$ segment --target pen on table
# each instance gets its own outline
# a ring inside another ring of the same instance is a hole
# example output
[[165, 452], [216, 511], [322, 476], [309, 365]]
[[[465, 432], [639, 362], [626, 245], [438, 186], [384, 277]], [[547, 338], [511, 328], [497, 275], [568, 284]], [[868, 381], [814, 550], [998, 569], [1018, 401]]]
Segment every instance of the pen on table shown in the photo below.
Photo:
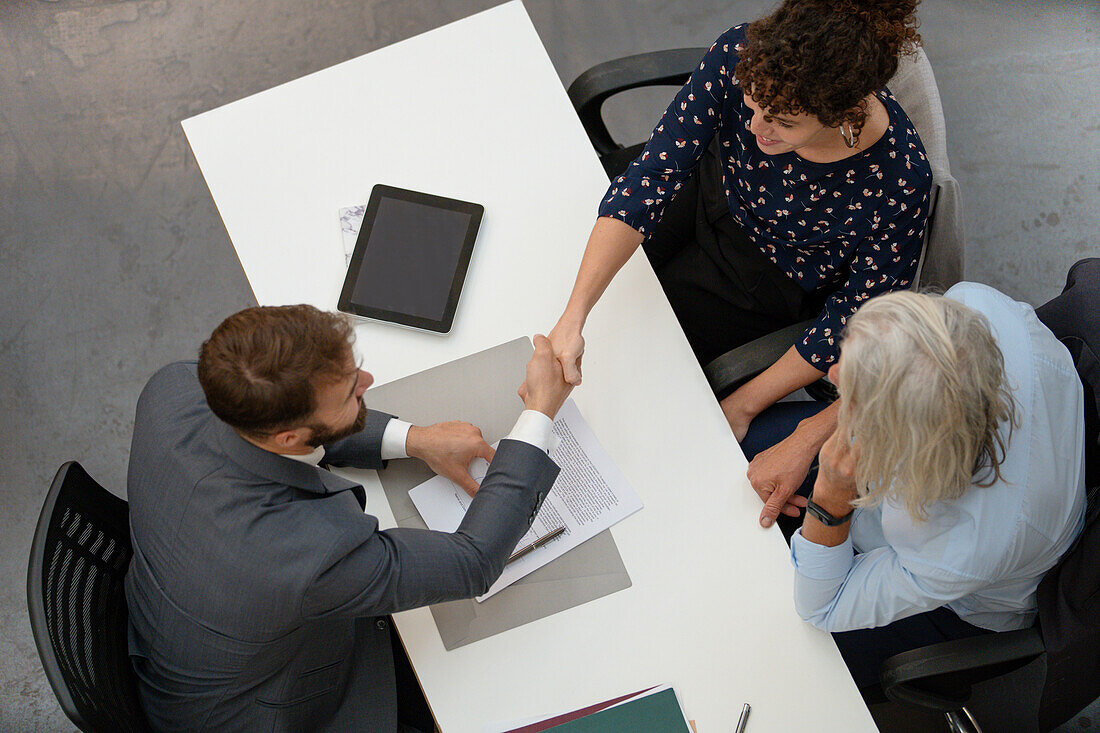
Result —
[[555, 539], [566, 531], [566, 527], [563, 525], [531, 543], [515, 551], [508, 559], [506, 564], [510, 563], [515, 560], [544, 545]]
[[745, 703], [738, 720], [734, 733], [744, 733], [750, 710], [750, 704]]

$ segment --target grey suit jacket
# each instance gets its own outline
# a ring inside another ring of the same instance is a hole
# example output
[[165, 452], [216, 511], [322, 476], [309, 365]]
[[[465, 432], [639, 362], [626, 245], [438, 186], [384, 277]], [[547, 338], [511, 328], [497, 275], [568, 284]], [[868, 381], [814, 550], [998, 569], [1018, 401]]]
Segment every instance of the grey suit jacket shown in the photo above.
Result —
[[[154, 374], [139, 399], [128, 476], [128, 495], [134, 554], [125, 585], [130, 618], [129, 646], [147, 716], [155, 729], [167, 731], [314, 731], [396, 731], [395, 688], [387, 613], [482, 594], [496, 580], [509, 554], [531, 522], [559, 470], [545, 453], [522, 441], [502, 441], [481, 489], [455, 534], [406, 529], [379, 530], [377, 519], [364, 513], [365, 493], [361, 486], [322, 469], [270, 453], [248, 443], [210, 412], [198, 382], [195, 363], [176, 363]], [[326, 447], [326, 461], [333, 465], [379, 468], [381, 437], [390, 416], [372, 411], [364, 432]]]

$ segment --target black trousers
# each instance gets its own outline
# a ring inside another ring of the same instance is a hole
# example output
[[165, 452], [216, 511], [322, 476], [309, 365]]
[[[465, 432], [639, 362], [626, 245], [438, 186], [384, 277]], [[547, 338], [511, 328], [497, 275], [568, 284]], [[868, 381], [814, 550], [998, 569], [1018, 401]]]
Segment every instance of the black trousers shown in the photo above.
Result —
[[827, 294], [809, 294], [765, 256], [731, 217], [725, 194], [716, 143], [711, 145], [693, 174], [668, 205], [661, 221], [643, 248], [701, 366], [733, 348], [791, 324], [818, 315]]
[[397, 693], [399, 733], [432, 733], [435, 729], [435, 722], [402, 643], [396, 631], [395, 624], [390, 616], [389, 624], [395, 671]]

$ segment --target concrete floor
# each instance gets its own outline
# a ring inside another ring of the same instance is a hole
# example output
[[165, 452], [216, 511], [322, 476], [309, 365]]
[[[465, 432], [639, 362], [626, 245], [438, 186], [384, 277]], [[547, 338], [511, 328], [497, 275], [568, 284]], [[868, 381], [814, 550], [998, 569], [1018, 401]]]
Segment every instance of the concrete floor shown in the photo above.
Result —
[[[202, 338], [226, 315], [255, 302], [180, 127], [179, 120], [493, 6], [498, 0], [241, 0], [235, 2], [156, 0], [5, 0], [0, 5], [0, 359], [5, 379], [0, 394], [4, 438], [0, 447], [0, 630], [0, 731], [71, 731], [44, 679], [27, 622], [25, 599], [26, 554], [44, 493], [60, 463], [77, 458], [100, 482], [122, 495], [134, 403], [147, 376], [169, 360], [193, 357]], [[1083, 256], [1100, 254], [1100, 43], [1100, 4], [1092, 1], [930, 0], [921, 8], [922, 33], [943, 97], [953, 171], [961, 186], [967, 242], [966, 275], [1037, 305], [1059, 292], [1068, 265]], [[773, 2], [701, 0], [527, 0], [526, 5], [564, 85], [595, 63], [631, 53], [678, 46], [706, 46], [728, 25], [765, 14]], [[1028, 730], [1027, 722], [1011, 715], [1021, 704], [1016, 688], [1038, 673], [1025, 670], [1020, 680], [987, 690], [977, 709], [989, 730]], [[635, 95], [609, 111], [625, 142], [644, 138], [667, 98], [665, 93]], [[889, 707], [875, 711], [884, 730], [942, 730], [940, 722]], [[1064, 729], [1085, 730], [1100, 712], [1096, 705]]]

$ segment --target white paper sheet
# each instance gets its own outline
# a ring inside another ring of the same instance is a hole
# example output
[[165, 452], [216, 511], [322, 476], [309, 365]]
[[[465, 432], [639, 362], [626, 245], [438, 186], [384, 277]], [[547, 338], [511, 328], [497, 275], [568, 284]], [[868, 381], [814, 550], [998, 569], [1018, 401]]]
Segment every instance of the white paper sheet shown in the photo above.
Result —
[[[642, 502], [599, 444], [571, 398], [562, 406], [552, 428], [559, 441], [549, 454], [561, 470], [532, 526], [516, 547], [520, 549], [561, 526], [567, 527], [564, 534], [507, 565], [501, 576], [486, 594], [476, 599], [480, 602], [642, 508]], [[455, 532], [472, 500], [458, 485], [443, 477], [437, 476], [410, 490], [409, 496], [429, 528], [438, 531]], [[471, 475], [480, 482], [487, 472], [488, 463], [476, 458], [470, 467]]]

